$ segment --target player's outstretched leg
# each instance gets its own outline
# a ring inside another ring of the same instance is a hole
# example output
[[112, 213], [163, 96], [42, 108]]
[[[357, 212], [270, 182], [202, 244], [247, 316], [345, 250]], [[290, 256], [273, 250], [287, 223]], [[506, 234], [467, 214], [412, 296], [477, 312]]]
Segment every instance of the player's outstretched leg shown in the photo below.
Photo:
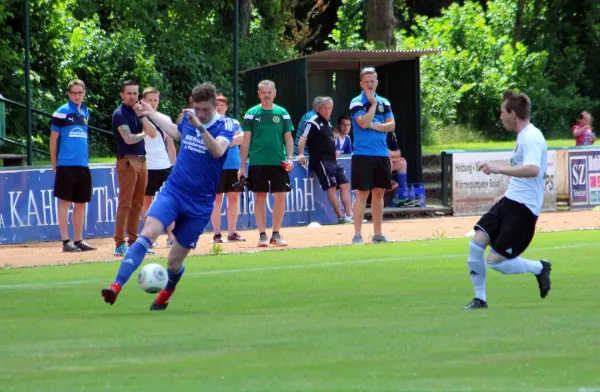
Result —
[[101, 294], [103, 297], [105, 302], [111, 305], [114, 304], [123, 286], [130, 278], [135, 271], [141, 264], [148, 251], [152, 245], [152, 241], [144, 235], [140, 235], [132, 246], [128, 250], [121, 264], [115, 280], [108, 288], [102, 289]]
[[540, 262], [542, 265], [542, 270], [536, 277], [538, 284], [540, 292], [540, 297], [545, 298], [548, 294], [551, 289], [551, 285], [550, 274], [552, 267], [551, 263], [545, 260], [541, 260]]
[[461, 308], [465, 310], [487, 308], [486, 289], [487, 267], [484, 256], [486, 245], [480, 243], [473, 239], [469, 245], [469, 254], [467, 262], [469, 269], [470, 278], [471, 278], [475, 293], [475, 298], [468, 304]]
[[169, 266], [168, 273], [168, 282], [165, 288], [159, 292], [156, 298], [153, 302], [150, 308], [151, 311], [166, 310], [172, 295], [175, 292], [177, 284], [181, 278], [185, 270], [185, 265], [182, 264], [180, 268], [176, 272], [172, 272], [171, 268]]

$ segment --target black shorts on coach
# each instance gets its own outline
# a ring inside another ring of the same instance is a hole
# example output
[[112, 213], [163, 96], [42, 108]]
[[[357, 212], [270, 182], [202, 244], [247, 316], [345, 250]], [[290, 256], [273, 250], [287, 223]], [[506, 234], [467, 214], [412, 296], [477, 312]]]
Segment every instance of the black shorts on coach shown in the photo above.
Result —
[[272, 193], [283, 192], [290, 192], [291, 190], [290, 180], [288, 171], [279, 165], [250, 165], [248, 171], [248, 183], [249, 181], [248, 189], [253, 192], [268, 192]]
[[352, 190], [356, 190], [367, 191], [376, 188], [389, 189], [391, 186], [391, 165], [389, 157], [385, 156], [376, 156], [354, 155], [353, 154], [351, 162], [351, 184]]
[[154, 196], [160, 189], [171, 173], [172, 168], [166, 168], [168, 169], [148, 170], [148, 180], [145, 192], [145, 196]]
[[488, 237], [491, 244], [492, 251], [508, 259], [515, 258], [525, 251], [534, 237], [538, 216], [534, 215], [528, 207], [523, 204], [504, 197], [503, 197], [484, 215], [480, 219], [474, 229], [481, 229]]
[[349, 182], [345, 174], [344, 168], [336, 161], [319, 161], [309, 160], [309, 169], [313, 171], [317, 177], [323, 191], [327, 191], [329, 188], [334, 187], [339, 188], [339, 185], [345, 184]]
[[217, 188], [217, 194], [233, 192], [238, 192], [233, 185], [238, 182], [238, 170], [234, 169], [224, 169], [221, 173], [220, 181]]
[[54, 188], [54, 196], [59, 199], [76, 203], [86, 203], [90, 202], [92, 194], [92, 186], [91, 173], [89, 168], [84, 166], [58, 166], [56, 168]]

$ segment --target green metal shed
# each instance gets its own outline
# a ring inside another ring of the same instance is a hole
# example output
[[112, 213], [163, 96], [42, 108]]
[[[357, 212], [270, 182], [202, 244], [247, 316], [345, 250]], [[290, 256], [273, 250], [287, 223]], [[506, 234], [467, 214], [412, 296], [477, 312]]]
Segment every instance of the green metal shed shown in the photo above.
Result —
[[422, 182], [421, 157], [421, 115], [420, 92], [420, 71], [419, 60], [421, 56], [438, 53], [441, 49], [422, 49], [424, 50], [406, 51], [380, 50], [372, 51], [332, 50], [312, 54], [295, 59], [243, 71], [244, 81], [245, 106], [250, 107], [258, 103], [257, 86], [261, 80], [268, 79], [275, 81], [277, 89], [276, 103], [288, 109], [295, 127], [303, 115], [312, 108], [312, 102], [315, 96], [331, 96], [334, 101], [334, 110], [331, 118], [333, 126], [340, 115], [349, 115], [349, 106], [351, 99], [360, 94], [359, 73], [362, 68], [369, 66], [376, 66], [379, 82], [377, 93], [390, 100], [396, 123], [396, 134], [402, 153], [408, 164], [408, 177], [410, 182]]

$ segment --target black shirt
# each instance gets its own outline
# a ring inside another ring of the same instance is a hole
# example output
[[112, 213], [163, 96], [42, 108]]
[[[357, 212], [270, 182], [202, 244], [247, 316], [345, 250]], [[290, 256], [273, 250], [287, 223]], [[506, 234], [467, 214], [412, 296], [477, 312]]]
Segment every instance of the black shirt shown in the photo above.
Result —
[[336, 151], [335, 140], [332, 127], [328, 120], [317, 114], [311, 117], [307, 122], [302, 136], [307, 138], [307, 142], [310, 152], [310, 161], [336, 161]]
[[393, 151], [397, 151], [400, 149], [397, 140], [395, 133], [396, 132], [387, 132], [386, 143], [389, 150]]
[[133, 110], [132, 108], [122, 103], [115, 111], [112, 118], [112, 129], [117, 145], [117, 155], [146, 155], [144, 140], [130, 145], [125, 143], [117, 128], [123, 125], [128, 125], [132, 134], [140, 134], [143, 130], [143, 125], [142, 121]]

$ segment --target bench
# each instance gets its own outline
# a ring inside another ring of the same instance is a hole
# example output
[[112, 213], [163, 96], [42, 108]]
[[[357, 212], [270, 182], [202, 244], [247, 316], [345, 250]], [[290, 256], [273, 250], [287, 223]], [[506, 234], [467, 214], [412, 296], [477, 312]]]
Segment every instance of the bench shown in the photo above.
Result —
[[0, 160], [3, 161], [3, 167], [18, 166], [25, 166], [25, 162], [27, 157], [27, 155], [19, 154], [0, 154]]

